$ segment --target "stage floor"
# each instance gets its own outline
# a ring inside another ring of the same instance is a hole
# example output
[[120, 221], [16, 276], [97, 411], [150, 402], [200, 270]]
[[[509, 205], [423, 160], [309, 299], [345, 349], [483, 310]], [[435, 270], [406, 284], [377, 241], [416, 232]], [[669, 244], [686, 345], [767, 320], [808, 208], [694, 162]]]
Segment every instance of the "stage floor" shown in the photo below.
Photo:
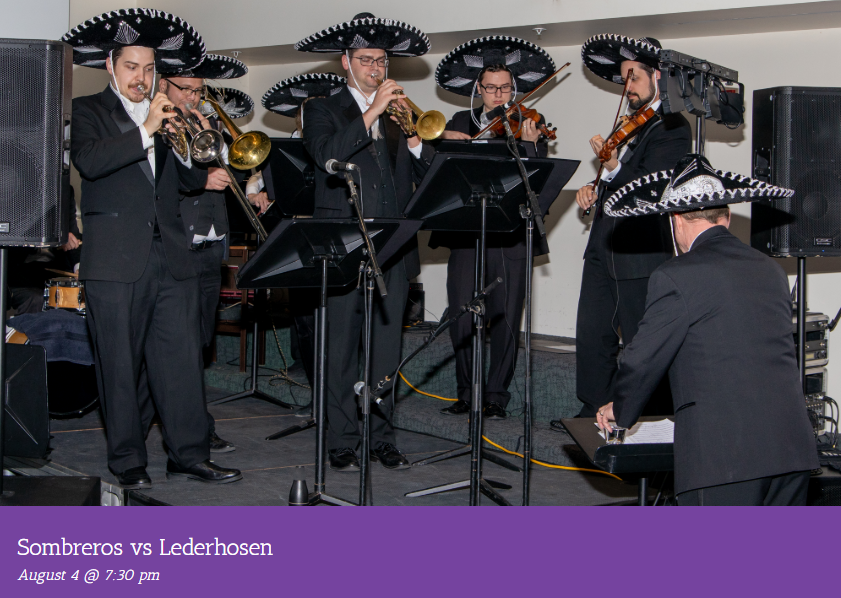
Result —
[[[235, 452], [213, 455], [214, 463], [243, 470], [243, 480], [232, 484], [215, 486], [184, 479], [167, 480], [165, 474], [166, 458], [159, 426], [154, 426], [147, 440], [149, 459], [148, 471], [154, 486], [143, 494], [170, 505], [286, 505], [290, 486], [302, 466], [309, 489], [313, 491], [315, 430], [311, 429], [274, 441], [265, 441], [264, 437], [303, 420], [290, 412], [252, 398], [211, 407], [219, 435], [235, 444], [237, 448]], [[469, 478], [470, 459], [464, 456], [434, 464], [398, 471], [390, 471], [373, 462], [371, 466], [374, 505], [468, 505], [468, 490], [462, 490], [419, 498], [405, 498], [406, 492]], [[533, 465], [531, 481], [531, 505], [593, 505], [614, 503], [636, 498], [636, 485], [623, 483], [604, 475], [554, 469]], [[80, 474], [100, 476], [104, 482], [117, 483], [106, 467], [105, 436], [98, 409], [81, 418], [51, 421], [52, 463]], [[397, 445], [413, 461], [459, 446], [455, 442], [398, 429]], [[358, 498], [358, 472], [335, 472], [327, 468], [326, 487], [330, 494], [355, 502]], [[512, 485], [513, 489], [500, 491], [513, 504], [521, 504], [522, 475], [485, 461], [483, 468], [485, 477]], [[224, 395], [222, 391], [209, 389], [211, 399]], [[483, 497], [482, 504], [494, 504]]]

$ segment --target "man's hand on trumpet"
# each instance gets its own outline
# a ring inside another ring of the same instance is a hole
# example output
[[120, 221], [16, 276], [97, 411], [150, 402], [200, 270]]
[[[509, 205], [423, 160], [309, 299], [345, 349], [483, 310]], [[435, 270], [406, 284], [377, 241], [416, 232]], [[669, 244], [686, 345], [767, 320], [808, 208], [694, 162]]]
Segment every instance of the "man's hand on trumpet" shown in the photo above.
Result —
[[151, 138], [161, 127], [165, 119], [171, 117], [173, 113], [165, 111], [165, 109], [170, 109], [175, 106], [164, 94], [159, 93], [151, 100], [149, 112], [146, 120], [143, 125], [147, 133]]

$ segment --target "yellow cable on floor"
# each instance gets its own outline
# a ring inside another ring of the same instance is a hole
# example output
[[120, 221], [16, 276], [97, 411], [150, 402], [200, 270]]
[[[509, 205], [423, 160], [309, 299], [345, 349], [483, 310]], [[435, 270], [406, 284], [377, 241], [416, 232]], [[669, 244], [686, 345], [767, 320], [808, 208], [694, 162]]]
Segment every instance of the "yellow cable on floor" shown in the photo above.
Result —
[[[532, 463], [549, 468], [560, 469], [564, 470], [588, 472], [606, 475], [622, 481], [621, 478], [611, 473], [601, 470], [582, 468], [563, 466], [541, 462], [534, 459], [529, 459]], [[414, 391], [422, 395], [445, 401], [457, 401], [457, 399], [443, 397], [422, 391], [411, 384], [404, 375], [400, 372], [401, 379]], [[490, 444], [508, 454], [514, 455], [524, 459], [522, 454], [509, 450], [492, 441], [483, 435], [483, 439]]]

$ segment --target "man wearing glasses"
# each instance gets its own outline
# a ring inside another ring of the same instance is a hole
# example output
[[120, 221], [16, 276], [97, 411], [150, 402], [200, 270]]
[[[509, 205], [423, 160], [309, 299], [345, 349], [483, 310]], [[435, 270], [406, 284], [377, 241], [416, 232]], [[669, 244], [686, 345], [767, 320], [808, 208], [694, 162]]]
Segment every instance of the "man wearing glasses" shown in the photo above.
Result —
[[[359, 166], [357, 180], [364, 218], [393, 218], [401, 215], [412, 195], [414, 184], [419, 184], [435, 154], [433, 149], [422, 144], [416, 134], [407, 135], [386, 112], [389, 103], [397, 98], [393, 91], [402, 89], [396, 82], [387, 78], [389, 55], [417, 56], [429, 51], [429, 41], [423, 33], [405, 23], [379, 18], [364, 12], [350, 21], [304, 39], [295, 46], [300, 51], [341, 53], [342, 65], [347, 74], [347, 85], [328, 97], [308, 101], [303, 121], [304, 146], [316, 162], [314, 218], [348, 218], [356, 216], [348, 201], [349, 191], [342, 174], [329, 174], [324, 167], [330, 158]], [[363, 332], [364, 290], [351, 284], [349, 288], [328, 290], [327, 396], [326, 409], [329, 426], [327, 441], [330, 467], [335, 470], [356, 470], [359, 466], [356, 451], [360, 436], [354, 385], [360, 378], [360, 342]], [[387, 297], [376, 296], [373, 309], [371, 379], [379, 380], [394, 371], [400, 359], [403, 315], [408, 296], [409, 281], [421, 272], [417, 242], [414, 237], [389, 261], [381, 264]], [[391, 421], [393, 406], [387, 402], [371, 412], [371, 459], [390, 469], [408, 468], [408, 461], [395, 445], [395, 434]]]
[[[503, 283], [486, 299], [486, 321], [490, 323], [491, 352], [483, 406], [483, 417], [491, 419], [504, 419], [510, 396], [508, 389], [514, 375], [525, 292], [526, 265], [525, 231], [522, 227], [511, 233], [491, 233], [486, 237], [486, 280], [503, 279]], [[505, 64], [493, 64], [482, 68], [476, 80], [474, 93], [482, 99], [482, 105], [474, 110], [464, 110], [454, 114], [441, 137], [452, 140], [469, 140], [489, 124], [487, 113], [512, 100], [514, 95], [514, 74]], [[451, 250], [447, 274], [448, 305], [452, 308], [470, 302], [474, 292], [475, 242], [478, 235], [467, 233], [436, 233], [431, 234], [429, 244], [432, 248], [447, 247]], [[458, 401], [440, 411], [448, 415], [466, 415], [470, 410], [472, 371], [472, 322], [470, 318], [461, 318], [449, 329], [456, 358]], [[529, 157], [547, 157], [548, 143], [539, 142], [541, 134], [534, 120], [525, 119], [520, 139]], [[536, 255], [548, 253], [545, 240], [537, 240]], [[481, 138], [494, 138], [494, 131], [487, 131]]]

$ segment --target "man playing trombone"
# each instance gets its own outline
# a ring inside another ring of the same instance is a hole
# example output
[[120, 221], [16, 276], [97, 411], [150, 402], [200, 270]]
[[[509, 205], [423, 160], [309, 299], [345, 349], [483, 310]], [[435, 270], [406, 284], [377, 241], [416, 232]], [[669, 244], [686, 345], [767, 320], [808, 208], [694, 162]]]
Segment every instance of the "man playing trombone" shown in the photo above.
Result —
[[[422, 32], [404, 23], [378, 18], [364, 12], [347, 23], [323, 31], [296, 43], [296, 50], [340, 53], [349, 84], [331, 97], [311, 100], [307, 105], [303, 134], [305, 147], [316, 163], [315, 217], [345, 218], [355, 216], [348, 201], [349, 191], [340, 175], [330, 175], [325, 168], [326, 161], [333, 159], [358, 165], [362, 178], [360, 193], [365, 218], [400, 216], [411, 196], [414, 183], [418, 183], [429, 167], [434, 151], [414, 135], [407, 135], [385, 112], [400, 86], [386, 77], [389, 55], [417, 56], [428, 52], [430, 42]], [[358, 461], [355, 450], [360, 438], [357, 410], [353, 387], [359, 376], [359, 347], [363, 329], [364, 293], [362, 289], [352, 288], [330, 292], [328, 300], [327, 395], [327, 415], [329, 422], [327, 441], [331, 468], [339, 470], [358, 469]], [[408, 295], [408, 281], [420, 273], [417, 243], [414, 239], [382, 267], [388, 295], [375, 298], [372, 333], [372, 380], [382, 379], [396, 368], [400, 358], [402, 319]], [[408, 467], [408, 461], [395, 445], [395, 434], [391, 422], [393, 405], [384, 405], [371, 412], [371, 459], [391, 469]]]
[[240, 470], [223, 468], [210, 462], [202, 378], [197, 277], [194, 258], [183, 242], [184, 232], [178, 213], [178, 188], [203, 188], [207, 174], [192, 167], [189, 156], [177, 156], [156, 133], [171, 114], [172, 102], [160, 93], [150, 100], [147, 91], [154, 86], [155, 70], [174, 64], [194, 66], [204, 57], [204, 43], [191, 25], [168, 13], [132, 8], [103, 14], [68, 32], [62, 39], [74, 47], [74, 63], [108, 70], [112, 83], [99, 94], [73, 99], [73, 133], [71, 157], [82, 178], [82, 219], [86, 235], [79, 275], [86, 284], [87, 318], [94, 345], [100, 397], [107, 433], [108, 465], [123, 488], [148, 488], [152, 481], [146, 471], [147, 461], [145, 438], [156, 406], [168, 452], [167, 476], [182, 476], [218, 484], [242, 479]]

